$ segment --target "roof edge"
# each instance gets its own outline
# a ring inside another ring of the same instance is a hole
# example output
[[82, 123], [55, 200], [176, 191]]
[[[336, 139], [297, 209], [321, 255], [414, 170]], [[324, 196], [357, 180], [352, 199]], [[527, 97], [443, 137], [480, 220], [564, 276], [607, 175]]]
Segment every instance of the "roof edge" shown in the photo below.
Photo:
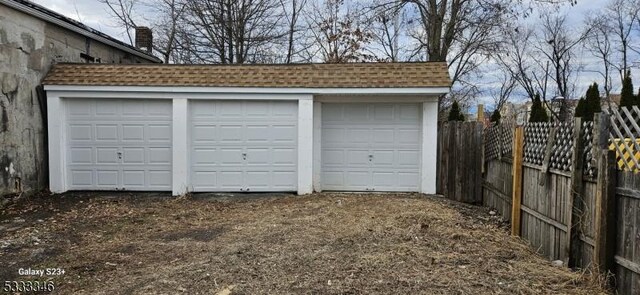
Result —
[[78, 85], [45, 85], [44, 89], [49, 92], [63, 92], [67, 93], [76, 92], [80, 93], [83, 92], [117, 92], [140, 93], [233, 93], [260, 94], [302, 94], [325, 95], [354, 95], [358, 94], [375, 95], [442, 95], [450, 92], [451, 87], [386, 87], [382, 88], [366, 87], [337, 87], [317, 88], [295, 87], [227, 87], [183, 86], [100, 86]]

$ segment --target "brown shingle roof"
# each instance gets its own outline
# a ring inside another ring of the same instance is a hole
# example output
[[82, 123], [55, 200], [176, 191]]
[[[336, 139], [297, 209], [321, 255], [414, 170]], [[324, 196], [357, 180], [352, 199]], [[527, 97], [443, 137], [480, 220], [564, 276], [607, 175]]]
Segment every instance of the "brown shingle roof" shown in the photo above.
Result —
[[451, 83], [445, 62], [417, 62], [415, 63], [363, 63], [341, 64], [300, 64], [278, 65], [167, 65], [137, 64], [133, 65], [113, 64], [56, 64], [42, 83], [48, 85], [132, 86], [194, 86], [217, 87], [261, 87], [306, 88], [388, 88], [429, 87], [450, 87]]

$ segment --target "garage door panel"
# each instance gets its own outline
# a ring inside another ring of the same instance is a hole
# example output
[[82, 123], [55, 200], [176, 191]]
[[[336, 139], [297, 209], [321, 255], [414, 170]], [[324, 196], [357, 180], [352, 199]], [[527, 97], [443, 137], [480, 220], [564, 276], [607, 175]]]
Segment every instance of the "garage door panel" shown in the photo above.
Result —
[[346, 151], [347, 157], [347, 164], [351, 167], [356, 167], [360, 166], [365, 167], [369, 166], [369, 150], [348, 150]]
[[118, 170], [100, 170], [102, 169], [96, 171], [97, 186], [102, 186], [102, 187], [106, 186], [111, 189], [119, 187], [119, 174], [120, 174]]
[[297, 151], [295, 148], [273, 148], [271, 153], [272, 159], [272, 164], [280, 166], [283, 165], [289, 165], [293, 166], [296, 165]]
[[235, 148], [224, 148], [220, 149], [220, 164], [223, 165], [228, 165], [235, 166], [242, 165], [244, 161], [243, 153], [244, 155], [245, 153], [243, 149], [244, 148], [239, 147]]
[[98, 117], [118, 117], [119, 109], [120, 111], [119, 104], [123, 102], [119, 100], [115, 100], [105, 99], [107, 100], [100, 101], [98, 106], [95, 107], [95, 115]]
[[145, 149], [141, 147], [124, 147], [126, 148], [122, 148], [122, 163], [125, 164], [144, 164], [145, 162]]
[[343, 138], [342, 140], [347, 140], [351, 143], [356, 143], [354, 144], [361, 143], [368, 144], [371, 139], [372, 133], [372, 131], [368, 128], [351, 128], [346, 130], [348, 135], [347, 138]]
[[143, 170], [124, 170], [123, 173], [123, 181], [124, 185], [130, 189], [140, 189], [145, 187], [145, 171]]
[[171, 149], [170, 148], [154, 147], [150, 147], [152, 148], [148, 148], [148, 164], [169, 165], [171, 165], [172, 157]]
[[93, 175], [93, 170], [82, 170], [76, 169], [71, 171], [69, 176], [70, 178], [69, 182], [72, 186], [77, 187], [90, 188], [94, 186]]
[[293, 124], [289, 125], [274, 125], [270, 127], [268, 131], [270, 135], [272, 143], [294, 145], [297, 141], [297, 129], [296, 125]]
[[345, 142], [345, 129], [343, 128], [337, 128], [325, 127], [327, 128], [322, 128], [322, 134], [321, 136], [323, 143], [330, 144], [328, 145], [335, 143], [341, 143]]
[[172, 133], [172, 127], [170, 123], [166, 124], [150, 124], [145, 128], [145, 132], [147, 135], [147, 141], [154, 143], [171, 143]]
[[408, 166], [415, 167], [419, 166], [419, 163], [417, 163], [416, 159], [419, 159], [420, 155], [420, 151], [416, 150], [399, 150], [398, 153], [398, 164], [404, 166]]
[[[64, 99], [67, 110], [67, 159], [68, 189], [109, 190], [121, 189], [138, 190], [171, 190], [171, 184], [171, 172], [172, 104], [170, 100], [106, 99]], [[152, 167], [163, 177], [157, 177], [154, 185], [150, 183]]]
[[75, 148], [70, 148], [70, 154], [71, 156], [69, 160], [71, 164], [92, 164], [93, 162], [93, 149], [90, 147], [73, 147]]
[[345, 157], [345, 150], [341, 149], [323, 149], [321, 157], [323, 166], [343, 166], [346, 160]]
[[395, 130], [392, 128], [373, 128], [373, 143], [393, 144], [395, 141]]
[[93, 137], [92, 135], [92, 131], [93, 127], [89, 124], [73, 124], [73, 123], [69, 125], [68, 132], [68, 136], [71, 141], [91, 141]]
[[365, 190], [400, 191], [417, 191], [419, 184], [420, 147], [421, 104], [367, 103], [332, 104], [328, 103], [322, 106], [322, 144], [321, 158], [322, 162], [321, 173], [322, 188], [328, 190]]
[[119, 163], [118, 152], [119, 154], [119, 149], [114, 147], [99, 147], [97, 148], [96, 149], [96, 164], [100, 165], [101, 164], [117, 164]]
[[218, 128], [218, 133], [216, 139], [222, 143], [241, 143], [243, 140], [243, 126], [239, 124], [237, 125], [220, 125]]
[[215, 190], [217, 187], [217, 171], [196, 171], [192, 173], [192, 184], [195, 190]]
[[95, 128], [96, 132], [96, 141], [118, 142], [118, 125], [116, 124], [97, 124]]
[[393, 121], [394, 119], [394, 106], [392, 105], [374, 105], [373, 107], [374, 111], [374, 115], [373, 117], [376, 122], [389, 121]]
[[149, 186], [154, 188], [163, 189], [171, 189], [170, 183], [172, 182], [172, 171], [170, 170], [151, 170], [147, 173], [149, 180]]
[[[289, 101], [284, 102], [264, 101], [200, 101], [190, 103], [192, 144], [191, 172], [194, 191], [235, 191], [247, 189], [254, 191], [295, 190], [297, 181], [297, 102]], [[201, 173], [215, 174], [215, 183], [208, 183]], [[206, 109], [209, 113], [201, 111]]]
[[132, 142], [139, 143], [144, 141], [144, 132], [145, 126], [142, 124], [123, 124], [122, 127], [122, 140], [125, 142]]
[[373, 155], [372, 166], [393, 166], [397, 163], [395, 157], [394, 158], [395, 152], [394, 150], [375, 150], [370, 153]]
[[218, 171], [219, 178], [218, 176], [219, 182], [219, 187], [225, 190], [238, 190], [243, 188], [244, 180], [244, 171]]
[[216, 132], [217, 126], [213, 125], [201, 125], [199, 124], [192, 127], [192, 141], [197, 144], [199, 143], [214, 142], [216, 141]]
[[192, 159], [192, 163], [195, 165], [216, 165], [219, 160], [218, 149], [214, 148], [202, 148], [198, 147], [193, 149], [193, 151], [191, 155]]
[[396, 131], [397, 137], [397, 143], [400, 144], [410, 144], [419, 145], [420, 141], [420, 130], [417, 128], [413, 128], [409, 129], [405, 128], [406, 129], [400, 129]]

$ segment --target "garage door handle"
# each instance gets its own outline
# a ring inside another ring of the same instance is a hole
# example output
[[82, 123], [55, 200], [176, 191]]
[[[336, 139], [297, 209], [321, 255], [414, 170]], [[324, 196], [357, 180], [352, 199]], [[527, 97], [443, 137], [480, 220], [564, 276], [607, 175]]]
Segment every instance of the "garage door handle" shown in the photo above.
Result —
[[372, 161], [374, 156], [372, 155], [367, 156], [369, 157], [369, 161]]
[[246, 160], [247, 158], [247, 154], [246, 153], [242, 153], [243, 160]]
[[118, 159], [122, 159], [122, 152], [117, 152]]

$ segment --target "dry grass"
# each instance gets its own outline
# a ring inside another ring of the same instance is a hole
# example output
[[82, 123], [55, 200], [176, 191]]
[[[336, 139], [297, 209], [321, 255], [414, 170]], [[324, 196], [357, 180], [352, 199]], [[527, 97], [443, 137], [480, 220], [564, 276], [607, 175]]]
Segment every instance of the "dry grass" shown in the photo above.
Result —
[[[552, 266], [517, 238], [510, 237], [504, 229], [482, 209], [417, 195], [362, 195], [320, 194], [305, 197], [289, 196], [278, 197], [217, 199], [184, 197], [178, 199], [128, 196], [83, 198], [83, 202], [73, 201], [64, 208], [57, 208], [54, 201], [45, 205], [23, 205], [11, 209], [9, 218], [0, 223], [0, 264], [4, 265], [0, 279], [25, 279], [15, 273], [19, 267], [58, 267], [66, 269], [66, 275], [53, 278], [59, 293], [112, 294], [180, 293], [199, 294], [272, 294], [295, 293], [331, 294], [358, 293], [443, 294], [604, 294], [593, 277]], [[24, 226], [15, 227], [15, 213], [25, 218]], [[54, 213], [42, 215], [42, 211]]]

